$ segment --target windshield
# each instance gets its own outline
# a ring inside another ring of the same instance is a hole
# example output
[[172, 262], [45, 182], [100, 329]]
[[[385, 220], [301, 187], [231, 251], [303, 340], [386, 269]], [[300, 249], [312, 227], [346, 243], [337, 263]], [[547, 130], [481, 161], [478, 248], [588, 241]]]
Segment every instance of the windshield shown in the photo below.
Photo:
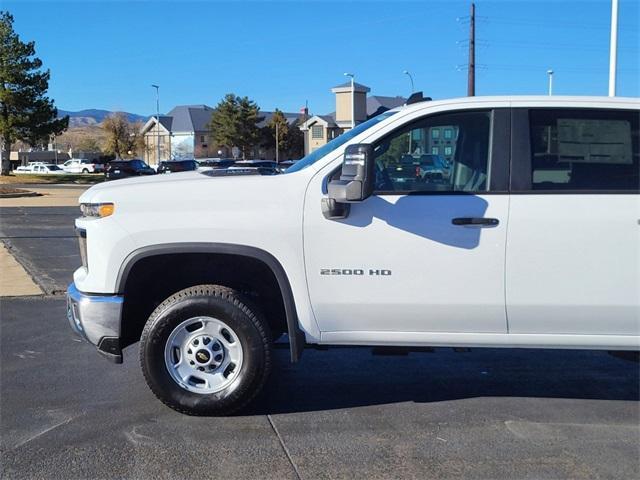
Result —
[[379, 123], [397, 112], [395, 111], [387, 111], [362, 123], [354, 128], [342, 134], [318, 149], [310, 153], [285, 170], [284, 173], [290, 173], [299, 171], [311, 165], [323, 157], [341, 146], [359, 134], [376, 124]]

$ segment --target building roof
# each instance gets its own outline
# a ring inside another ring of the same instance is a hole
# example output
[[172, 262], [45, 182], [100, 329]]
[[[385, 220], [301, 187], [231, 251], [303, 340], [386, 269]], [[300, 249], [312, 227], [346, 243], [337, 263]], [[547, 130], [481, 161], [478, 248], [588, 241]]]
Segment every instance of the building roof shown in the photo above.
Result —
[[[271, 119], [275, 113], [271, 111], [260, 111], [258, 116], [262, 119], [256, 124], [260, 128], [265, 127]], [[289, 126], [293, 125], [300, 117], [300, 113], [282, 112]]]
[[[367, 98], [367, 103], [366, 108], [368, 116], [378, 113], [400, 106], [406, 103], [406, 98], [399, 96], [392, 97], [384, 96], [371, 96]], [[380, 111], [382, 107], [383, 111]]]
[[[165, 129], [171, 133], [200, 132], [209, 131], [209, 125], [213, 113], [215, 109], [203, 104], [201, 105], [181, 105], [175, 107], [165, 115], [160, 115], [160, 123]], [[260, 111], [257, 125], [260, 129], [265, 126], [273, 116], [275, 112], [269, 111]], [[282, 112], [286, 119], [289, 125], [294, 124], [300, 117], [299, 113]], [[156, 117], [152, 116], [142, 129], [143, 133], [146, 132], [154, 126]]]
[[[366, 107], [367, 117], [372, 117], [391, 109], [405, 104], [407, 100], [406, 98], [399, 96], [394, 97], [382, 96], [371, 96], [366, 98]], [[326, 117], [331, 117], [332, 121], [335, 121], [336, 112], [335, 111], [325, 115], [316, 115], [323, 118]]]
[[211, 116], [214, 110], [213, 108], [203, 104], [199, 105], [181, 105], [175, 107], [166, 115], [172, 117], [171, 127], [167, 129], [172, 132], [189, 132], [204, 131], [209, 130], [207, 126], [211, 120]]
[[[160, 115], [159, 119], [162, 126], [169, 131], [171, 131], [173, 117], [165, 115]], [[151, 118], [155, 120], [155, 115]]]
[[318, 117], [319, 117], [326, 122], [330, 126], [337, 126], [335, 122], [335, 115], [331, 114], [327, 115], [318, 115]]
[[334, 116], [330, 115], [313, 115], [304, 122], [298, 127], [305, 131], [307, 129], [318, 122], [322, 122], [326, 124], [325, 126], [329, 128], [337, 127]]

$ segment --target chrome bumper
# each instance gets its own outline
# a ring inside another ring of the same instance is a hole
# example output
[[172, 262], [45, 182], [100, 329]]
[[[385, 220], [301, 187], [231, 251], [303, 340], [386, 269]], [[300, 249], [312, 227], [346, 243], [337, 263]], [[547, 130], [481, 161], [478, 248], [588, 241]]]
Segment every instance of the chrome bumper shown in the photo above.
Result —
[[122, 351], [120, 345], [120, 324], [123, 301], [123, 297], [114, 295], [93, 295], [80, 292], [72, 282], [67, 289], [67, 317], [72, 329], [78, 334], [89, 342], [97, 347], [99, 352], [115, 363], [122, 363]]

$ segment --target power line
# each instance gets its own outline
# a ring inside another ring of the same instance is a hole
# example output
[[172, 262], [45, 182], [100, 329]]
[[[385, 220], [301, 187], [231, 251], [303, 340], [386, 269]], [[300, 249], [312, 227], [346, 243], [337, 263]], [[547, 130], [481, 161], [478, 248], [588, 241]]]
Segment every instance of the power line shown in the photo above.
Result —
[[[486, 64], [485, 68], [489, 70], [534, 71], [545, 71], [549, 67], [544, 65], [510, 64]], [[586, 73], [599, 73], [608, 71], [608, 67], [576, 66], [572, 66], [566, 67], [554, 68], [554, 72]], [[638, 69], [618, 69], [618, 72], [635, 73], [639, 71]]]
[[[496, 47], [500, 48], [511, 47], [523, 47], [549, 49], [550, 48], [556, 49], [589, 50], [608, 50], [608, 44], [603, 44], [599, 45], [593, 44], [586, 44], [577, 43], [573, 44], [567, 43], [537, 42], [519, 41], [502, 41], [484, 40], [482, 41], [477, 41], [476, 44], [480, 44], [485, 47]], [[618, 47], [619, 50], [632, 51], [638, 50], [638, 48], [632, 47]], [[457, 43], [464, 43], [464, 41], [456, 42]]]
[[[524, 25], [549, 28], [574, 28], [591, 30], [596, 29], [609, 30], [610, 26], [608, 24], [587, 24], [580, 22], [572, 22], [552, 20], [537, 21], [529, 19], [522, 19], [503, 17], [488, 17], [476, 17], [484, 22], [491, 23], [518, 25]], [[636, 33], [637, 31], [637, 26], [627, 24], [618, 26], [620, 30], [627, 30]]]

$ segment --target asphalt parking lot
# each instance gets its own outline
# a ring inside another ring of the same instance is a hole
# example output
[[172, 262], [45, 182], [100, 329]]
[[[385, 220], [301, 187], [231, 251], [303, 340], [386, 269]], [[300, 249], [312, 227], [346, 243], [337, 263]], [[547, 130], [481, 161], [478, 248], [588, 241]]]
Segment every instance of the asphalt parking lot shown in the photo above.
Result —
[[124, 365], [114, 365], [101, 358], [92, 347], [73, 336], [65, 317], [65, 300], [61, 294], [80, 261], [73, 232], [74, 207], [0, 208], [0, 238], [46, 294], [39, 296], [0, 299], [0, 477], [9, 479], [36, 478], [303, 478], [482, 478], [486, 479], [597, 478], [627, 479], [640, 477], [640, 378], [638, 364], [614, 358], [603, 352], [546, 350], [489, 349], [460, 353], [447, 349], [402, 357], [373, 356], [370, 349], [340, 348], [327, 351], [306, 350], [300, 363], [291, 366], [286, 349], [276, 350], [276, 369], [268, 387], [248, 411], [230, 418], [198, 418], [183, 416], [163, 406], [146, 387], [138, 365], [136, 344], [125, 351]]

